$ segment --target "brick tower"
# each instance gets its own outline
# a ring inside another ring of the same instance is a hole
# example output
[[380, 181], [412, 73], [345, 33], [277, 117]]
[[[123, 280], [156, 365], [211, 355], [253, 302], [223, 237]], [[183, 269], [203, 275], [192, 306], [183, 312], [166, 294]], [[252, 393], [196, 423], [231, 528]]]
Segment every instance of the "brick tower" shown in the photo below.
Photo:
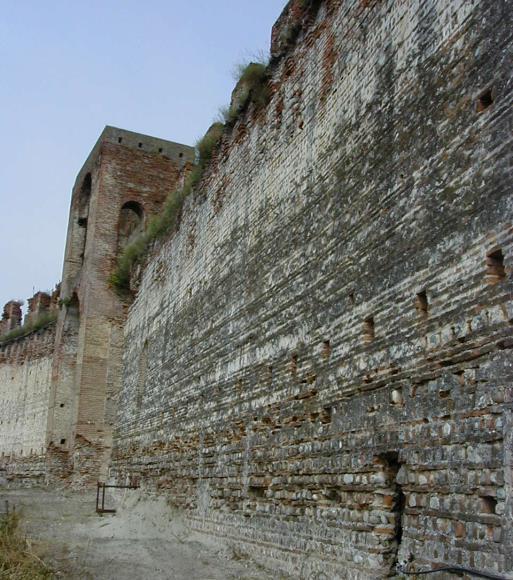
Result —
[[120, 372], [126, 306], [109, 286], [109, 278], [115, 266], [117, 257], [125, 244], [142, 230], [148, 218], [159, 211], [168, 193], [174, 189], [183, 167], [193, 159], [193, 148], [111, 127], [106, 127], [78, 175], [72, 194], [63, 271], [61, 298], [62, 306], [57, 325], [47, 437], [49, 467], [51, 476], [71, 477], [76, 485], [87, 485], [105, 477], [111, 450], [112, 429], [121, 377]]

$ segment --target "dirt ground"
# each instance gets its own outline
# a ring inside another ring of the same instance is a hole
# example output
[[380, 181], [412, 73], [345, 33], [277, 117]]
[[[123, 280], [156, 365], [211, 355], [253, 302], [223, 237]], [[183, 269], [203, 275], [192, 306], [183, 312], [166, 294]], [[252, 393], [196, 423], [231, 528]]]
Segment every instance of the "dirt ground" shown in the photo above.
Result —
[[[278, 576], [267, 571], [244, 557], [229, 546], [207, 540], [205, 536], [190, 532], [162, 500], [144, 501], [134, 492], [126, 492], [122, 498], [117, 497], [117, 514], [100, 516], [95, 513], [95, 492], [50, 491], [45, 489], [0, 490], [0, 502], [6, 500], [20, 511], [27, 535], [43, 544], [45, 559], [56, 571], [58, 578], [115, 580], [119, 579], [142, 580], [228, 580], [232, 579], [251, 580], [277, 580]], [[111, 496], [108, 502], [111, 508], [115, 503]]]

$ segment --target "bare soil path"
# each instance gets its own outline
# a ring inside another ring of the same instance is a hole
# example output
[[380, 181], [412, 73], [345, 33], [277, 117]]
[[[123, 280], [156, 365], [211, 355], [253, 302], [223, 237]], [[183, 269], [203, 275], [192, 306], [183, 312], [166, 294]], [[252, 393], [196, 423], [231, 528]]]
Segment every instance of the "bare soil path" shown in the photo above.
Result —
[[238, 554], [228, 546], [209, 542], [200, 534], [191, 533], [166, 505], [164, 501], [145, 502], [135, 495], [125, 496], [116, 515], [99, 516], [95, 512], [95, 492], [50, 491], [45, 489], [0, 490], [0, 501], [7, 500], [20, 511], [27, 535], [43, 544], [47, 561], [56, 571], [56, 577], [71, 579], [130, 580], [270, 580], [279, 578]]

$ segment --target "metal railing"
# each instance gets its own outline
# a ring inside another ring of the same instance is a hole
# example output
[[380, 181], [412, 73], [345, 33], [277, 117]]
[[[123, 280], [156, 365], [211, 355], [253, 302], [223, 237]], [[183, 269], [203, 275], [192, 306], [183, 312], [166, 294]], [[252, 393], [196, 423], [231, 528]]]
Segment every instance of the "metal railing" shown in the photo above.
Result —
[[97, 483], [96, 504], [96, 512], [100, 514], [107, 513], [116, 513], [116, 510], [112, 508], [105, 508], [105, 490], [110, 488], [119, 489], [138, 489], [139, 486], [135, 485], [110, 485], [100, 482]]

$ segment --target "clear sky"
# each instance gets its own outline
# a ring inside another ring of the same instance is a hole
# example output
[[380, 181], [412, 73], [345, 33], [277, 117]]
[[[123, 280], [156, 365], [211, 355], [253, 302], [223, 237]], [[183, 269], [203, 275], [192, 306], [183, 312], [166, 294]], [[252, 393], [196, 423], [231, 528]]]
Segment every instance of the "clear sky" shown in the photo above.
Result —
[[11, 298], [27, 299], [36, 290], [49, 290], [60, 280], [71, 190], [76, 176], [104, 126], [111, 125], [191, 145], [204, 133], [220, 108], [228, 102], [234, 84], [233, 73], [235, 65], [269, 49], [271, 28], [285, 4], [284, 0], [76, 0], [0, 0], [0, 268], [0, 308]]

